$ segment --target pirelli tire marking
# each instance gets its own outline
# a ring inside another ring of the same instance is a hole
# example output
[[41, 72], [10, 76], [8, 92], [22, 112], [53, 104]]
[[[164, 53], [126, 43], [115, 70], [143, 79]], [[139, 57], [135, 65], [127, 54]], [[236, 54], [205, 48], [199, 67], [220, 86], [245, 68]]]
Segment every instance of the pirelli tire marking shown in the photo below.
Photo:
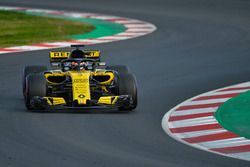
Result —
[[214, 116], [214, 114], [219, 106], [231, 98], [239, 94], [250, 90], [250, 82], [240, 84], [220, 89], [205, 93], [190, 99], [178, 105], [169, 111], [165, 114], [162, 120], [162, 125], [163, 129], [168, 135], [181, 142], [190, 146], [207, 151], [225, 156], [231, 157], [239, 159], [246, 160], [250, 161], [250, 140], [246, 138], [237, 135], [223, 128], [217, 121]]
[[153, 32], [157, 29], [156, 26], [150, 23], [134, 19], [127, 18], [116, 16], [92, 13], [70, 12], [54, 10], [27, 8], [22, 7], [18, 7], [0, 6], [0, 10], [19, 11], [35, 12], [40, 13], [45, 13], [51, 15], [58, 15], [70, 17], [75, 18], [86, 18], [99, 19], [104, 21], [116, 23], [121, 24], [127, 29], [123, 32], [109, 36], [99, 37], [100, 38], [78, 39], [73, 39], [70, 41], [62, 41], [58, 42], [42, 43], [24, 46], [20, 46], [5, 48], [0, 48], [0, 54], [7, 53], [21, 52], [38, 50], [67, 47], [71, 45], [72, 44], [83, 44], [88, 45], [104, 43], [130, 39], [142, 36], [149, 34]]

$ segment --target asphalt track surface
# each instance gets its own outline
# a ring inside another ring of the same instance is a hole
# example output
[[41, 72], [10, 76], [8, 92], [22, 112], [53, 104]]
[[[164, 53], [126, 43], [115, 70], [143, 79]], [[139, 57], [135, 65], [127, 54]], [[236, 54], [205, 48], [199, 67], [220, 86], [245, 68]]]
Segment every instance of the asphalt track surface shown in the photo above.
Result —
[[110, 167], [114, 166], [157, 167], [217, 167], [221, 166], [234, 167], [250, 166], [249, 162], [232, 159], [201, 151], [182, 144], [167, 136], [161, 128], [161, 119], [168, 110], [186, 99], [207, 91], [249, 80], [250, 76], [249, 55], [250, 31], [250, 2], [246, 0], [156, 0], [105, 0], [84, 0], [59, 1], [45, 0], [41, 1], [23, 0], [0, 0], [0, 5], [12, 5], [42, 8], [59, 9], [102, 13], [134, 18], [151, 22], [157, 26], [158, 30], [150, 35], [130, 40], [93, 46], [90, 48], [97, 48], [102, 50], [104, 60], [113, 64], [126, 64], [133, 70], [137, 77], [139, 90], [139, 106], [135, 112], [122, 114], [108, 113], [85, 114], [63, 113], [35, 113], [27, 112], [23, 104], [21, 89], [21, 72], [24, 64], [48, 64], [48, 51], [39, 51], [1, 55], [0, 60], [0, 90], [1, 94], [0, 101], [0, 166], [32, 167], [36, 166], [85, 167]]

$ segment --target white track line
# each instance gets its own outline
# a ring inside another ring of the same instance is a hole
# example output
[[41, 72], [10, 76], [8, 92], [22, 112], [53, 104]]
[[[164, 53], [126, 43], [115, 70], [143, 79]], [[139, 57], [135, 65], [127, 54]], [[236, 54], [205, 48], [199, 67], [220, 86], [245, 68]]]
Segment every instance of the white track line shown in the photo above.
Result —
[[209, 117], [192, 119], [188, 120], [180, 121], [171, 122], [171, 124], [169, 124], [169, 128], [173, 128], [188, 127], [192, 126], [205, 125], [217, 123], [216, 119], [212, 116]]
[[[56, 10], [40, 9], [27, 8], [23, 7], [18, 7], [0, 6], [0, 10], [23, 11], [37, 13], [41, 13], [58, 16], [60, 15], [75, 18], [88, 18], [97, 19], [118, 24], [120, 24], [127, 28], [124, 32], [117, 34], [112, 35], [93, 39], [73, 39], [75, 44], [76, 43], [83, 43], [86, 45], [97, 44], [117, 41], [130, 39], [138, 37], [149, 34], [153, 32], [157, 29], [155, 25], [152, 24], [147, 22], [134, 19], [120, 17], [118, 16], [114, 16], [101, 14], [91, 13], [69, 12]], [[41, 44], [57, 45], [53, 47], [37, 46], [28, 45], [26, 46], [20, 46], [8, 48], [0, 48], [0, 54], [7, 53], [21, 52], [28, 51], [47, 49], [55, 48], [68, 47], [69, 47], [71, 43], [67, 41], [63, 41], [59, 42], [43, 43]]]
[[187, 132], [178, 134], [178, 133], [176, 134], [174, 134], [180, 138], [184, 138], [197, 137], [203, 135], [208, 135], [218, 133], [227, 132], [227, 130], [221, 128], [221, 129], [212, 130], [208, 130], [193, 132]]
[[[199, 105], [204, 105], [218, 103], [224, 103], [231, 98], [217, 98], [217, 95], [225, 95], [241, 93], [249, 91], [250, 87], [250, 82], [245, 83], [239, 84], [219, 89], [202, 94], [187, 100], [184, 102], [178, 105], [165, 114], [162, 120], [162, 126], [164, 130], [168, 135], [181, 142], [196, 148], [221, 155], [250, 161], [250, 149], [248, 148], [242, 152], [242, 149], [238, 152], [233, 149], [240, 147], [249, 147], [250, 143], [250, 140], [243, 137], [239, 137], [236, 135], [222, 128], [218, 123], [214, 116], [207, 116], [209, 115], [202, 116], [202, 114], [207, 113], [214, 113], [218, 107], [198, 108], [196, 107], [203, 107]], [[199, 114], [200, 117], [196, 118], [190, 118], [190, 116], [197, 116], [194, 114]], [[231, 153], [226, 150], [232, 149], [234, 153]], [[169, 117], [173, 118], [169, 123]], [[227, 151], [217, 151], [222, 149]], [[181, 106], [183, 110], [179, 110]], [[199, 129], [201, 125], [203, 129]], [[175, 119], [177, 118], [181, 117], [181, 119]], [[174, 129], [173, 133], [170, 131]], [[209, 99], [205, 99], [208, 97], [209, 95]], [[190, 107], [187, 109], [186, 107]], [[210, 149], [214, 149], [213, 151]]]
[[178, 111], [172, 113], [171, 116], [181, 116], [193, 114], [198, 114], [210, 112], [215, 112], [214, 108], [205, 108], [203, 109], [195, 109], [191, 110], [190, 108], [190, 110], [186, 110]]

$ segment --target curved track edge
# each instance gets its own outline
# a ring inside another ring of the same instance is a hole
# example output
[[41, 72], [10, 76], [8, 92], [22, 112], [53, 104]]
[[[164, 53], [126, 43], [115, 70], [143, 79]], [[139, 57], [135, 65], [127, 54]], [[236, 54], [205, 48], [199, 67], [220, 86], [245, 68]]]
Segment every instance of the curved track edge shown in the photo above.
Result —
[[92, 13], [73, 12], [54, 10], [44, 9], [40, 9], [21, 7], [0, 6], [0, 10], [1, 10], [24, 11], [42, 13], [40, 12], [45, 13], [51, 15], [58, 15], [70, 17], [75, 18], [81, 18], [98, 19], [103, 21], [115, 23], [123, 25], [126, 29], [125, 31], [120, 33], [109, 36], [105, 36], [96, 38], [78, 39], [73, 39], [69, 41], [63, 41], [44, 43], [35, 44], [22, 46], [18, 46], [5, 48], [0, 48], [0, 54], [20, 52], [31, 51], [47, 49], [67, 47], [71, 45], [72, 44], [81, 44], [88, 45], [104, 43], [130, 39], [142, 36], [149, 34], [153, 32], [157, 29], [155, 25], [152, 24], [147, 22], [134, 19], [127, 18], [102, 14]]
[[214, 116], [215, 112], [217, 111], [218, 107], [231, 98], [235, 97], [239, 94], [250, 90], [250, 82], [243, 83], [227, 87], [211, 91], [197, 96], [192, 98], [185, 101], [173, 108], [165, 114], [162, 120], [162, 127], [165, 132], [170, 136], [176, 140], [180, 142], [199, 149], [213, 153], [221, 155], [238, 159], [250, 161], [250, 140], [243, 137], [237, 135], [223, 128], [217, 121]]

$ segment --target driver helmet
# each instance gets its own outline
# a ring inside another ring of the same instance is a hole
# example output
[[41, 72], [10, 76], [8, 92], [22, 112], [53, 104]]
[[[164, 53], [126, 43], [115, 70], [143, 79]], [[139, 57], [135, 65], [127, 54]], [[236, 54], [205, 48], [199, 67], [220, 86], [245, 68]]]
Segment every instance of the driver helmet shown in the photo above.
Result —
[[86, 69], [86, 67], [87, 63], [85, 62], [80, 62], [72, 61], [71, 64], [72, 69], [77, 69], [78, 66], [80, 70], [82, 70]]

